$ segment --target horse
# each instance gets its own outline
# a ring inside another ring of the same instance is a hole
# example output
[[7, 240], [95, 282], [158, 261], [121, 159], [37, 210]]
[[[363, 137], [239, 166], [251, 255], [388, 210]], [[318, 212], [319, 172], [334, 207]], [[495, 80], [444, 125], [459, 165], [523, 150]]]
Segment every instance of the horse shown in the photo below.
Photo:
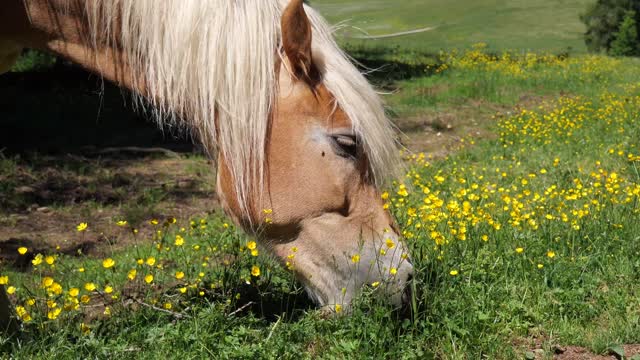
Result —
[[301, 0], [6, 0], [0, 6], [0, 72], [7, 71], [24, 48], [44, 50], [73, 62], [134, 93], [134, 102], [151, 110], [160, 125], [185, 127], [200, 141], [217, 166], [217, 191], [226, 214], [280, 261], [289, 264], [313, 301], [322, 309], [346, 309], [363, 286], [372, 284], [396, 306], [407, 302], [413, 270], [407, 248], [390, 213], [384, 208], [380, 188], [397, 174], [401, 163], [396, 137], [378, 93], [335, 42], [330, 27], [320, 15]]

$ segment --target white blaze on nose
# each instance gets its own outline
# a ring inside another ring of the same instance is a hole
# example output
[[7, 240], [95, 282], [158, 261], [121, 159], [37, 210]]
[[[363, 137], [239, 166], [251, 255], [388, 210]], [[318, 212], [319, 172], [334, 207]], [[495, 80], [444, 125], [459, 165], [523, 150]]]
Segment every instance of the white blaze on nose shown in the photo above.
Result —
[[397, 234], [391, 231], [385, 231], [382, 238], [381, 244], [377, 245], [379, 249], [378, 254], [379, 256], [378, 261], [382, 266], [383, 274], [383, 279], [387, 279], [389, 283], [400, 283], [404, 281], [412, 269], [412, 267], [408, 259], [408, 253], [405, 246], [398, 238]]
[[389, 297], [394, 305], [400, 305], [403, 293], [408, 279], [413, 271], [405, 245], [398, 239], [398, 235], [386, 229], [382, 234], [367, 242], [361, 243], [356, 252], [350, 258], [351, 271], [346, 272], [352, 277], [349, 282], [351, 286], [346, 295], [349, 301], [362, 286], [369, 285], [379, 289], [385, 296]]

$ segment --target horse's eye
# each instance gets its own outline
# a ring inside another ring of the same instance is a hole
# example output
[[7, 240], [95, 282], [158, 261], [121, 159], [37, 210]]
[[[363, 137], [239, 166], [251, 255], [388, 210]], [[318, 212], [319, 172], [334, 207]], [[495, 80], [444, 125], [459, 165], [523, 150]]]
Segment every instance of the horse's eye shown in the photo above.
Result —
[[337, 155], [347, 158], [357, 158], [358, 144], [358, 140], [355, 134], [332, 134], [330, 136], [333, 141], [335, 151]]

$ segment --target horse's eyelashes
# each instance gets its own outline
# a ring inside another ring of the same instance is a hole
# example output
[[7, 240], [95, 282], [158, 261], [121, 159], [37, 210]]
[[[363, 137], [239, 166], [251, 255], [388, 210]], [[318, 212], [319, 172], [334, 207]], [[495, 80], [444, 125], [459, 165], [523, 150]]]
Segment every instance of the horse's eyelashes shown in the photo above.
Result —
[[335, 145], [336, 153], [340, 156], [355, 159], [357, 156], [358, 140], [356, 136], [351, 134], [338, 134], [336, 135], [331, 135], [332, 140]]

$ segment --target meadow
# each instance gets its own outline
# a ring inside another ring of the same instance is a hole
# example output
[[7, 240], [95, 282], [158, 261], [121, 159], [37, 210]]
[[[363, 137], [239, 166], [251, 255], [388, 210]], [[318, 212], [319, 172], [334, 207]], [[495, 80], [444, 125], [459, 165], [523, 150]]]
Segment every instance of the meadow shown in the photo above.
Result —
[[[256, 243], [215, 212], [188, 220], [140, 214], [114, 210], [106, 233], [87, 219], [65, 229], [72, 243], [107, 233], [98, 250], [85, 256], [81, 247], [70, 253], [64, 243], [53, 245], [45, 251], [16, 244], [12, 262], [5, 261], [0, 277], [23, 324], [18, 337], [2, 339], [1, 349], [15, 358], [155, 358], [167, 356], [190, 358], [451, 358], [550, 358], [576, 345], [598, 354], [630, 352], [623, 345], [640, 343], [640, 129], [640, 72], [637, 59], [616, 59], [597, 55], [562, 56], [540, 53], [489, 53], [482, 43], [466, 50], [445, 52], [424, 58], [425, 76], [396, 81], [388, 101], [399, 126], [411, 137], [445, 137], [446, 152], [405, 151], [407, 174], [388, 186], [381, 196], [398, 220], [416, 268], [411, 314], [401, 314], [376, 295], [377, 283], [365, 289], [348, 316], [325, 317], [313, 307], [290, 271], [296, 267], [294, 247], [285, 266], [278, 265]], [[1, 164], [5, 175], [18, 160], [4, 157]], [[433, 114], [443, 115], [446, 123], [433, 123]]]
[[[345, 42], [352, 45], [372, 47], [382, 46], [433, 52], [443, 49], [448, 50], [455, 48], [466, 49], [479, 42], [487, 43], [492, 50], [497, 51], [512, 49], [555, 52], [586, 52], [583, 37], [585, 29], [578, 16], [593, 2], [589, 0], [539, 0], [534, 2], [519, 0], [515, 1], [473, 0], [446, 1], [442, 0], [411, 0], [397, 1], [369, 0], [365, 1], [347, 0], [310, 0], [311, 5], [318, 9], [331, 23], [344, 25], [337, 35]], [[358, 37], [394, 34], [424, 28], [434, 28], [432, 30], [411, 35], [362, 41]]]
[[[132, 137], [145, 146], [159, 146], [148, 129], [133, 120], [130, 109], [116, 109], [122, 98], [117, 89], [93, 84], [89, 92], [77, 83], [91, 82], [84, 73], [65, 72], [57, 76], [74, 79], [73, 112], [63, 111], [71, 91], [33, 76], [38, 87], [24, 86], [17, 74], [18, 94], [30, 94], [39, 104], [4, 119], [16, 133], [26, 118], [48, 118], [45, 130], [35, 120], [27, 140], [4, 134], [2, 146], [11, 146], [71, 152], [52, 140], [51, 133], [68, 121], [63, 143], [82, 149], [80, 155], [11, 154], [0, 149], [0, 284], [5, 287], [21, 321], [19, 335], [0, 338], [0, 358], [175, 358], [270, 359], [274, 358], [539, 359], [602, 355], [638, 360], [640, 335], [640, 60], [585, 54], [579, 17], [589, 0], [540, 1], [383, 1], [311, 0], [332, 23], [348, 20], [352, 26], [337, 32], [341, 42], [358, 61], [377, 69], [368, 76], [385, 91], [390, 115], [401, 132], [406, 172], [384, 188], [381, 196], [401, 228], [416, 270], [410, 312], [401, 313], [377, 295], [380, 284], [369, 284], [351, 309], [333, 308], [341, 316], [327, 317], [315, 308], [293, 276], [297, 249], [292, 248], [286, 264], [277, 264], [255, 240], [234, 227], [217, 206], [213, 189], [215, 175], [207, 158], [190, 153], [102, 154], [87, 145], [124, 147]], [[434, 31], [380, 40], [357, 40], [360, 28], [375, 36], [431, 26]], [[102, 103], [103, 122], [86, 121], [95, 111]], [[122, 134], [125, 125], [129, 135], [108, 143], [106, 134]], [[36, 58], [38, 64], [51, 65], [51, 57]]]

